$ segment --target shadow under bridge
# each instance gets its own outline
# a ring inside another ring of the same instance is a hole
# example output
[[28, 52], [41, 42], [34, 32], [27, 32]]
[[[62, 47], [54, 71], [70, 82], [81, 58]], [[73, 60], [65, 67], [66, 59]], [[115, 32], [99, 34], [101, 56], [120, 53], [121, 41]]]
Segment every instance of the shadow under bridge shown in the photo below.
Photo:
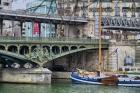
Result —
[[7, 52], [9, 51], [0, 50], [0, 64], [1, 68], [35, 68], [40, 66], [36, 63], [26, 58], [25, 56], [17, 54], [18, 53]]
[[[30, 55], [26, 55], [27, 59], [28, 59], [40, 65], [40, 66], [44, 66], [46, 63], [57, 59], [71, 54], [84, 51], [88, 50], [97, 49], [98, 49], [98, 45], [96, 43], [95, 45], [85, 46], [76, 47], [78, 46], [65, 47], [67, 46], [61, 47], [61, 49], [58, 48], [60, 47], [55, 46], [55, 47], [48, 51], [47, 48], [36, 48]], [[102, 47], [102, 49], [108, 49], [108, 45], [107, 44], [103, 44]]]

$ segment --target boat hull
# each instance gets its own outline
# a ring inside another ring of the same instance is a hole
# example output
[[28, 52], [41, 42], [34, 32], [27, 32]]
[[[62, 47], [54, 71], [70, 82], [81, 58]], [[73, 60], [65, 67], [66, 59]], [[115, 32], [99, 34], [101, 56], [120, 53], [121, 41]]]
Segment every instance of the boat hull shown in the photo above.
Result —
[[80, 79], [82, 78], [78, 78], [71, 76], [72, 83], [77, 84], [90, 84], [99, 85], [103, 84], [98, 81], [96, 80], [86, 80], [86, 78]]
[[129, 87], [133, 86], [138, 87], [139, 86], [140, 88], [140, 80], [133, 80], [129, 79], [128, 81], [127, 79], [125, 80], [121, 81], [123, 80], [119, 80], [118, 85], [121, 86], [131, 86]]
[[[133, 78], [133, 80], [130, 78], [118, 78], [118, 79], [116, 82], [115, 80], [113, 84], [112, 82], [110, 83], [105, 83], [103, 82], [104, 78], [98, 78], [94, 79], [96, 78], [82, 77], [77, 74], [71, 74], [71, 77], [72, 83], [77, 84], [86, 84], [101, 85], [110, 85], [123, 86], [136, 87], [140, 87], [140, 79], [138, 80], [134, 80]], [[108, 82], [110, 81], [105, 81]]]

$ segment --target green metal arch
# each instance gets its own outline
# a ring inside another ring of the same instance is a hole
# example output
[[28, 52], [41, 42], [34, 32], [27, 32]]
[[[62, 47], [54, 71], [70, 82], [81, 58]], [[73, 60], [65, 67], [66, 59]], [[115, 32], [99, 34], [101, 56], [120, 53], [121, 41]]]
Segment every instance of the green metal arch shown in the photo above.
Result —
[[[29, 53], [30, 49], [29, 51], [29, 46], [25, 45], [21, 45], [23, 46], [20, 46], [19, 50], [19, 54], [24, 55], [28, 53]], [[23, 54], [23, 52], [24, 52], [24, 53]]]
[[70, 51], [69, 46], [62, 46], [61, 49], [61, 53]]
[[[47, 61], [50, 62], [51, 62], [51, 61], [64, 56], [72, 54], [77, 52], [81, 52], [87, 50], [96, 49], [98, 48], [89, 47], [91, 48], [84, 48], [73, 50], [66, 52], [60, 54], [62, 55], [57, 55], [51, 56], [52, 57], [48, 59], [51, 59]], [[48, 62], [45, 62], [41, 65], [43, 66]]]
[[38, 45], [32, 45], [31, 47], [31, 51], [35, 51], [33, 50], [38, 47]]
[[78, 49], [78, 46], [74, 46], [76, 45], [72, 46], [71, 45], [70, 50], [74, 50]]
[[49, 53], [51, 51], [51, 47], [48, 45], [43, 45], [42, 48], [46, 48], [48, 51]]
[[12, 58], [14, 58], [18, 60], [24, 61], [25, 63], [30, 62], [28, 63], [33, 63], [37, 65], [40, 65], [36, 62], [32, 62], [34, 61], [29, 60], [24, 56], [23, 55], [19, 55], [19, 54], [6, 51], [0, 50], [0, 54], [2, 54], [6, 56], [8, 56]]
[[[18, 51], [18, 46], [14, 45], [9, 45], [7, 49], [7, 51], [17, 53]], [[15, 50], [10, 50], [13, 48]]]
[[60, 46], [55, 45], [53, 46], [52, 47], [51, 52], [54, 54], [60, 54], [61, 50]]
[[83, 48], [87, 48], [84, 46], [79, 46], [79, 49]]
[[6, 50], [6, 46], [4, 45], [0, 45], [0, 50]]

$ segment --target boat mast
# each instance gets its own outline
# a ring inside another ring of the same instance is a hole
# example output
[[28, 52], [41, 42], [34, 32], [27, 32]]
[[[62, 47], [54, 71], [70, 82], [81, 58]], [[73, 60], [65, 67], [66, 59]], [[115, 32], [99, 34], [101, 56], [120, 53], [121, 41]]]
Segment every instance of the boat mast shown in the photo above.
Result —
[[101, 50], [102, 46], [101, 45], [102, 39], [101, 38], [102, 28], [101, 24], [102, 26], [101, 22], [102, 24], [102, 0], [99, 0], [99, 58], [98, 71], [101, 71], [102, 59], [102, 51]]

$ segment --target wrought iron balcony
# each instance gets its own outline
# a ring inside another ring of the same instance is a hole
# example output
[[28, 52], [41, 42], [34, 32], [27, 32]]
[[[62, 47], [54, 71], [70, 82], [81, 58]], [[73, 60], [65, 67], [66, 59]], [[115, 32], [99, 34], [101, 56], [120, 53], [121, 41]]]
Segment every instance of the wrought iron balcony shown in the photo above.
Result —
[[103, 18], [102, 16], [102, 21], [103, 29], [110, 29], [117, 30], [132, 31], [140, 31], [140, 18], [136, 18], [126, 17], [116, 17], [104, 16]]

